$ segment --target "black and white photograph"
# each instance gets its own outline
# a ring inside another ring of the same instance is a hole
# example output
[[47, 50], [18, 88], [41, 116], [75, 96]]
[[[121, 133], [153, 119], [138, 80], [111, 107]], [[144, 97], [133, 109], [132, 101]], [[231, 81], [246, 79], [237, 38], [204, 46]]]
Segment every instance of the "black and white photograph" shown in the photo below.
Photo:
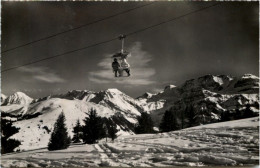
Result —
[[19, 167], [218, 167], [259, 167], [259, 1], [254, 1], [1, 1], [1, 161], [0, 166], [4, 168]]

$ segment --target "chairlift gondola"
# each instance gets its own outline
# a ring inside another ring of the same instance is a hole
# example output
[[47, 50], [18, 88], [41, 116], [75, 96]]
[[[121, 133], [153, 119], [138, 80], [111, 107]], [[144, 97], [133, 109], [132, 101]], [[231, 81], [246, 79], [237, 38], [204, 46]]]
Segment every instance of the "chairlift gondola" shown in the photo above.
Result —
[[[126, 61], [129, 54], [129, 52], [125, 51], [124, 50], [124, 39], [127, 37], [124, 35], [120, 35], [119, 38], [119, 40], [121, 40], [122, 47], [120, 52], [114, 54], [111, 58], [112, 58], [112, 62], [113, 72], [115, 73], [115, 77], [129, 77], [130, 75], [130, 65], [126, 62], [128, 61]], [[116, 74], [118, 73], [119, 75]], [[118, 64], [118, 68], [117, 66]]]

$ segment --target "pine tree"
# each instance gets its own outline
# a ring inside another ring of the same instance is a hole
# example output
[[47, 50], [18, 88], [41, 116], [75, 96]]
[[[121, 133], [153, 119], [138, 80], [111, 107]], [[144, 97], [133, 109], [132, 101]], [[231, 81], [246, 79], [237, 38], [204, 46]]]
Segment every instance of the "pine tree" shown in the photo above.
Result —
[[65, 123], [65, 117], [63, 111], [58, 117], [54, 125], [54, 129], [51, 135], [51, 137], [48, 146], [48, 150], [56, 150], [65, 149], [69, 147], [71, 139], [70, 138], [68, 135], [67, 129]]
[[135, 128], [135, 132], [138, 134], [147, 133], [154, 133], [153, 126], [153, 122], [149, 114], [145, 113], [142, 113], [140, 117], [137, 118], [138, 122], [138, 124]]
[[184, 129], [185, 125], [185, 116], [183, 110], [181, 113], [181, 129]]
[[187, 116], [188, 120], [188, 122], [187, 126], [190, 127], [194, 126], [195, 124], [195, 112], [193, 107], [192, 106], [188, 106], [187, 108], [186, 106], [185, 112]]
[[208, 115], [207, 107], [203, 106], [202, 106], [198, 113], [198, 117], [197, 118], [199, 123], [203, 122], [202, 123], [202, 124], [206, 124], [207, 123], [207, 119]]
[[106, 133], [106, 137], [108, 137], [112, 139], [112, 141], [115, 141], [113, 140], [117, 138], [117, 137], [116, 133], [118, 132], [117, 127], [113, 120], [110, 118], [103, 118], [104, 123], [105, 123], [104, 125]]
[[109, 136], [108, 133], [108, 125], [107, 125], [105, 120], [104, 119], [103, 117], [103, 126], [104, 136], [106, 139], [106, 143], [107, 141], [107, 137]]
[[13, 139], [9, 138], [13, 135], [19, 132], [19, 128], [12, 126], [12, 122], [5, 119], [1, 118], [1, 154], [9, 153], [14, 151], [14, 149], [20, 145], [21, 145], [20, 141]]
[[245, 108], [243, 117], [246, 118], [254, 117], [255, 116], [253, 111], [250, 109], [250, 105], [248, 104], [246, 104], [246, 110]]
[[171, 111], [166, 110], [163, 117], [159, 127], [162, 132], [166, 132], [173, 131], [178, 129], [177, 119]]
[[230, 121], [232, 117], [231, 118], [231, 114], [229, 110], [227, 110], [221, 113], [221, 121]]
[[97, 116], [96, 110], [92, 109], [91, 109], [88, 115], [85, 119], [84, 121], [85, 125], [83, 127], [83, 139], [84, 143], [92, 144], [97, 142], [96, 141], [104, 137], [105, 137], [105, 132], [103, 126], [104, 122], [101, 117]]
[[225, 120], [225, 112], [222, 111], [220, 115], [220, 122], [224, 122]]
[[234, 118], [237, 119], [241, 119], [243, 117], [241, 111], [240, 112], [238, 105], [235, 110]]
[[74, 128], [73, 129], [74, 137], [73, 135], [72, 141], [75, 143], [81, 142], [82, 136], [82, 127], [81, 127], [79, 119], [78, 119]]
[[114, 139], [118, 138], [117, 137], [116, 133], [119, 131], [117, 130], [115, 125], [113, 124], [109, 126], [108, 127], [108, 133], [109, 137], [113, 140], [112, 141], [114, 141]]

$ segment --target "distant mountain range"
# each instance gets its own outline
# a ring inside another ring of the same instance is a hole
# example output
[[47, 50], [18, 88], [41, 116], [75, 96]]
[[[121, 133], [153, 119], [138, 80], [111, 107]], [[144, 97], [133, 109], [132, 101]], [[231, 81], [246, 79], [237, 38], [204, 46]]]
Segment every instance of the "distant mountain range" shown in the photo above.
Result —
[[96, 109], [99, 116], [105, 117], [111, 119], [117, 126], [119, 130], [118, 135], [133, 134], [133, 128], [137, 121], [137, 117], [143, 112], [150, 113], [156, 125], [160, 122], [165, 110], [170, 110], [179, 114], [183, 113], [188, 106], [192, 106], [194, 110], [197, 126], [205, 121], [205, 116], [202, 117], [200, 112], [202, 109], [207, 112], [206, 119], [209, 122], [214, 122], [220, 119], [220, 114], [228, 110], [232, 112], [237, 108], [245, 108], [246, 103], [250, 105], [251, 110], [259, 112], [259, 77], [250, 74], [246, 74], [241, 77], [234, 77], [223, 75], [213, 76], [215, 75], [208, 75], [195, 79], [188, 80], [179, 86], [169, 85], [165, 87], [164, 91], [155, 94], [149, 93], [145, 93], [137, 98], [133, 98], [116, 89], [109, 89], [104, 91], [96, 92], [85, 90], [73, 90], [63, 94], [45, 97], [38, 99], [33, 99], [21, 92], [17, 92], [9, 96], [1, 95], [1, 107], [2, 117], [15, 121], [14, 125], [20, 128], [20, 132], [11, 137], [21, 140], [22, 144], [19, 148], [23, 150], [33, 149], [47, 146], [54, 123], [61, 112], [64, 112], [69, 133], [72, 137], [72, 130], [78, 118], [82, 122], [91, 108]]

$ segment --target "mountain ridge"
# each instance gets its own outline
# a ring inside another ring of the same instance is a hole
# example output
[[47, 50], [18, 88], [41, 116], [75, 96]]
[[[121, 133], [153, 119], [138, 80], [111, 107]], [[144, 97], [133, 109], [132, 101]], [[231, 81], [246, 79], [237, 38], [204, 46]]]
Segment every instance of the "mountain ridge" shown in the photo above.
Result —
[[[232, 77], [225, 75], [207, 75], [194, 79], [188, 80], [179, 86], [169, 85], [165, 87], [164, 91], [154, 94], [148, 92], [137, 98], [133, 98], [115, 88], [104, 90], [97, 92], [86, 90], [71, 90], [64, 94], [54, 95], [28, 101], [18, 104], [22, 101], [13, 101], [14, 103], [7, 103], [1, 106], [1, 111], [4, 117], [8, 117], [14, 120], [19, 120], [13, 124], [22, 130], [13, 137], [23, 141], [20, 149], [42, 147], [46, 146], [50, 135], [47, 130], [52, 131], [54, 122], [59, 113], [64, 112], [67, 122], [70, 135], [72, 136], [72, 129], [75, 124], [77, 119], [80, 119], [80, 123], [86, 117], [86, 113], [92, 108], [96, 109], [99, 116], [111, 119], [119, 131], [117, 135], [125, 135], [134, 134], [133, 129], [138, 117], [144, 112], [150, 113], [156, 126], [158, 126], [165, 111], [169, 110], [175, 113], [177, 117], [184, 113], [186, 108], [190, 106], [194, 107], [196, 124], [197, 125], [214, 122], [216, 122], [220, 119], [221, 113], [228, 110], [232, 112], [237, 108], [244, 108], [246, 104], [250, 104], [250, 108], [257, 112], [259, 111], [259, 93], [259, 78], [250, 74], [246, 74], [241, 77]], [[35, 137], [30, 137], [30, 132], [36, 132]], [[206, 112], [200, 112], [203, 108]], [[201, 117], [206, 115], [206, 117]]]

